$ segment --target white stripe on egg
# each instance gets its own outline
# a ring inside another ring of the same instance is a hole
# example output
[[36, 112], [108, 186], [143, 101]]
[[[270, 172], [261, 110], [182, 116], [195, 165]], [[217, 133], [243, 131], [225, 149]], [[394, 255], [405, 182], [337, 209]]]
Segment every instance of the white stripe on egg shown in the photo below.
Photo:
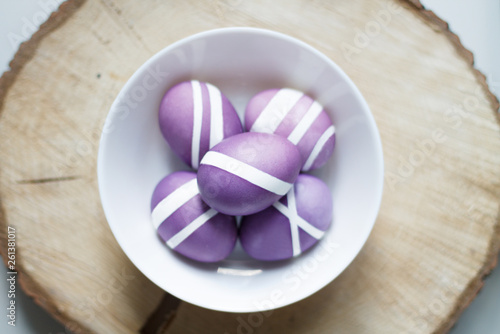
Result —
[[[259, 115], [249, 131], [256, 132], [274, 133], [281, 122], [300, 99], [303, 95], [303, 93], [296, 90], [284, 88], [278, 91], [269, 102]], [[270, 123], [269, 120], [273, 120]]]
[[[292, 242], [293, 256], [298, 256], [301, 252], [298, 223], [296, 219], [289, 219], [291, 231], [291, 238]], [[288, 193], [287, 196], [287, 202], [290, 213], [294, 216], [298, 216], [296, 205], [294, 186]]]
[[216, 151], [209, 151], [202, 159], [201, 164], [213, 166], [237, 176], [247, 181], [268, 191], [276, 194], [282, 196], [288, 192], [292, 186], [292, 184], [284, 181], [272, 175], [258, 169], [241, 161]]
[[294, 187], [287, 193], [287, 206], [278, 201], [273, 204], [274, 208], [275, 208], [285, 216], [288, 218], [290, 224], [293, 256], [297, 256], [300, 255], [301, 251], [299, 233], [299, 227], [314, 238], [318, 240], [322, 238], [325, 232], [317, 228], [308, 222], [298, 215], [296, 204], [295, 196]]
[[335, 128], [332, 124], [330, 127], [328, 127], [318, 140], [306, 161], [302, 169], [304, 171], [308, 171], [311, 167], [326, 143], [335, 133]]
[[214, 216], [219, 213], [213, 209], [209, 209], [194, 220], [173, 236], [166, 242], [168, 246], [174, 249], [205, 223]]
[[222, 98], [220, 90], [214, 86], [208, 83], [206, 83], [208, 90], [210, 102], [210, 114], [211, 118], [210, 123], [210, 140], [209, 147], [210, 149], [215, 145], [222, 141], [224, 135], [223, 118], [223, 111]]
[[287, 138], [294, 144], [297, 145], [309, 129], [313, 123], [320, 114], [323, 109], [321, 105], [318, 102], [314, 101], [306, 113]]
[[192, 139], [191, 160], [191, 164], [194, 169], [197, 169], [199, 165], [199, 159], [200, 145], [202, 125], [203, 109], [203, 104], [202, 97], [201, 86], [200, 82], [196, 80], [191, 81], [193, 93], [193, 132]]
[[187, 182], [178, 188], [162, 200], [157, 205], [152, 212], [152, 221], [156, 231], [161, 223], [169, 217], [177, 210], [191, 199], [196, 196], [199, 192], [196, 178]]

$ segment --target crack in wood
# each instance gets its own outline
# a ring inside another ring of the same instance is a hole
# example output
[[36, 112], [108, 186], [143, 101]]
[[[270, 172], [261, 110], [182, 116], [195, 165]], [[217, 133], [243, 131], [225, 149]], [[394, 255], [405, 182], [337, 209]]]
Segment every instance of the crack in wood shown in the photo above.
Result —
[[163, 298], [155, 310], [150, 316], [140, 331], [141, 334], [154, 334], [165, 333], [173, 321], [175, 317], [180, 304], [181, 300], [166, 292]]
[[68, 176], [64, 177], [59, 177], [45, 178], [37, 179], [19, 180], [15, 182], [18, 184], [39, 184], [57, 182], [65, 181], [69, 181], [79, 179], [82, 177], [80, 176]]

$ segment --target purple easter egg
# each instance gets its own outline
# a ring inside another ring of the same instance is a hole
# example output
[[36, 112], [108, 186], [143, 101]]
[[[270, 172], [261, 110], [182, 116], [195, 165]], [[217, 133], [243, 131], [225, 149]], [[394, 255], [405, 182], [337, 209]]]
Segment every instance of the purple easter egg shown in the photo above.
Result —
[[311, 175], [301, 174], [288, 194], [268, 208], [255, 214], [243, 217], [240, 227], [240, 239], [243, 249], [252, 257], [259, 260], [270, 261], [288, 259], [299, 255], [314, 245], [320, 239], [331, 224], [332, 216], [332, 197], [329, 189], [323, 181]]
[[225, 139], [209, 151], [201, 161], [197, 176], [199, 189], [203, 200], [211, 207], [220, 212], [230, 215], [246, 215], [255, 213], [268, 207], [289, 191], [299, 174], [301, 165], [301, 157], [297, 148], [285, 138], [272, 134], [252, 132], [239, 134]]
[[320, 104], [301, 92], [293, 89], [286, 88], [282, 89], [269, 89], [256, 94], [247, 105], [245, 113], [245, 127], [247, 131], [273, 133], [287, 138], [298, 147], [303, 159], [302, 170], [307, 171], [317, 169], [324, 165], [333, 153], [335, 145], [335, 129], [328, 115]]
[[180, 83], [169, 89], [162, 99], [159, 110], [159, 123], [161, 132], [173, 151], [187, 164], [196, 170], [199, 166], [199, 162], [207, 151], [225, 138], [243, 132], [241, 122], [233, 106], [220, 90], [211, 84], [193, 80]]
[[199, 193], [196, 178], [196, 173], [183, 171], [179, 171], [171, 174], [161, 180], [156, 187], [153, 193], [151, 202], [152, 220], [154, 226], [162, 240], [171, 248], [177, 252], [189, 258], [203, 262], [216, 262], [224, 259], [231, 253], [235, 245], [237, 236], [236, 218], [219, 213], [203, 202]]

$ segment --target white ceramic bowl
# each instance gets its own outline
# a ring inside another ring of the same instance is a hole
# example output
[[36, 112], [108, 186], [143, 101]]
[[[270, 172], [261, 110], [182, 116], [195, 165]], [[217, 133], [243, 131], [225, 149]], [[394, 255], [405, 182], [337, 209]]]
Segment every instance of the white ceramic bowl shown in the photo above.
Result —
[[[272, 31], [250, 28], [224, 28], [200, 33], [177, 42], [160, 51], [139, 68], [122, 89], [112, 106], [103, 129], [98, 158], [98, 179], [102, 204], [111, 229], [124, 252], [143, 274], [164, 290], [185, 301], [209, 309], [232, 312], [248, 312], [269, 310], [296, 302], [316, 292], [337, 277], [351, 262], [363, 246], [374, 224], [381, 200], [383, 184], [383, 157], [380, 137], [368, 105], [354, 84], [334, 62], [310, 46], [294, 38]], [[197, 263], [174, 253], [158, 237], [150, 220], [150, 199], [157, 182], [171, 172], [187, 168], [171, 151], [160, 133], [157, 117], [160, 101], [165, 92], [176, 83], [191, 79], [207, 81], [219, 87], [233, 104], [241, 116], [249, 99], [259, 91], [271, 88], [289, 87], [304, 91], [324, 105], [336, 127], [336, 149], [328, 164], [315, 173], [331, 187], [334, 203], [333, 222], [325, 237], [314, 247], [297, 258], [275, 263], [267, 263], [249, 259], [239, 245], [227, 260], [213, 264]]]

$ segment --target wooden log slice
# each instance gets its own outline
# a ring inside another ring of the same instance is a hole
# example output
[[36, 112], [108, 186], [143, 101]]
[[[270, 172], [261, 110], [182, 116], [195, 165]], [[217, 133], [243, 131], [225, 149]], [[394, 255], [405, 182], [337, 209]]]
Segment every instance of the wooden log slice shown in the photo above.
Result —
[[[78, 332], [133, 333], [142, 329], [171, 333], [446, 333], [480, 288], [485, 276], [495, 265], [500, 242], [499, 215], [500, 181], [500, 130], [497, 116], [498, 102], [487, 88], [484, 76], [473, 68], [473, 58], [442, 21], [415, 1], [375, 0], [339, 1], [302, 0], [250, 1], [233, 0], [195, 1], [87, 1], [71, 0], [63, 4], [28, 42], [23, 44], [0, 82], [0, 189], [1, 201], [0, 236], [2, 253], [5, 261], [8, 225], [16, 229], [18, 279], [25, 291], [71, 330]], [[296, 304], [263, 314], [236, 314], [215, 312], [181, 302], [175, 317], [165, 324], [162, 310], [154, 312], [164, 294], [130, 263], [111, 234], [100, 205], [96, 176], [96, 158], [101, 128], [113, 100], [130, 75], [153, 54], [175, 41], [203, 30], [228, 26], [249, 26], [272, 29], [294, 36], [314, 46], [339, 64], [358, 86], [371, 107], [382, 136], [386, 168], [384, 201], [375, 228], [362, 252], [340, 277], [316, 294]], [[152, 313], [158, 315], [146, 324]]]

